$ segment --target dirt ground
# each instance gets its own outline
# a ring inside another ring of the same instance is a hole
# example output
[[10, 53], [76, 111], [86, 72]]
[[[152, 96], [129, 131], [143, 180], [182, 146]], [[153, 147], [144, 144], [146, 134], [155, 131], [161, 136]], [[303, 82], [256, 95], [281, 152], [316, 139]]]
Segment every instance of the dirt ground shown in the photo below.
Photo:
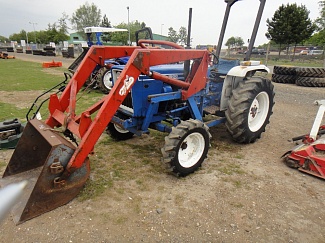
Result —
[[[141, 168], [131, 169], [132, 176], [115, 180], [113, 171], [103, 175], [114, 182], [112, 186], [107, 186], [99, 196], [85, 200], [75, 199], [66, 205], [17, 226], [10, 215], [0, 226], [0, 242], [226, 242], [315, 242], [325, 242], [325, 186], [324, 181], [287, 167], [280, 158], [282, 154], [291, 149], [294, 145], [289, 139], [309, 132], [318, 108], [312, 104], [314, 100], [324, 99], [325, 89], [319, 88], [308, 88], [287, 84], [275, 84], [275, 104], [271, 121], [261, 139], [254, 144], [240, 145], [232, 142], [223, 125], [209, 130], [213, 137], [208, 156], [201, 169], [185, 178], [177, 178], [161, 170], [155, 172], [147, 169], [148, 165], [143, 163]], [[105, 147], [101, 142], [98, 149], [107, 149], [102, 158], [89, 158], [94, 163], [105, 160], [118, 166], [124, 163], [132, 152], [129, 146], [118, 157], [110, 158], [110, 153], [116, 148], [110, 143]], [[161, 162], [157, 152], [163, 140], [153, 144], [155, 149], [146, 151], [152, 159], [150, 166], [160, 168]], [[156, 138], [150, 135], [142, 137], [135, 137], [127, 142], [132, 145], [141, 144], [151, 145]], [[12, 151], [1, 151], [0, 152], [0, 162], [8, 163]], [[145, 155], [136, 158], [140, 164]], [[92, 172], [90, 180], [97, 176], [96, 172]], [[1, 174], [5, 167], [0, 167]]]

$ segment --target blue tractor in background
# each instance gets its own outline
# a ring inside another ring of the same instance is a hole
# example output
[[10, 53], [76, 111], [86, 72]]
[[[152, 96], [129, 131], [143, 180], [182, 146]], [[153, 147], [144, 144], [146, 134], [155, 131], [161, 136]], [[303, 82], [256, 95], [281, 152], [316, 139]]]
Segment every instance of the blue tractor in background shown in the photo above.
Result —
[[[86, 88], [97, 89], [101, 90], [105, 95], [109, 92], [112, 86], [110, 70], [108, 66], [126, 64], [130, 57], [128, 56], [105, 60], [104, 65], [98, 64], [94, 70], [89, 77], [85, 85]], [[87, 37], [87, 47], [83, 47], [83, 51], [79, 57], [69, 66], [68, 70], [73, 73], [74, 73], [79, 66], [81, 62], [84, 58], [88, 51], [91, 46], [96, 45], [102, 46], [101, 35], [104, 33], [125, 32], [129, 30], [109, 27], [87, 27], [83, 29]], [[151, 28], [146, 27], [135, 32], [136, 44], [138, 45], [139, 39], [148, 39], [153, 40], [153, 36]], [[93, 42], [93, 34], [95, 34], [96, 42]]]

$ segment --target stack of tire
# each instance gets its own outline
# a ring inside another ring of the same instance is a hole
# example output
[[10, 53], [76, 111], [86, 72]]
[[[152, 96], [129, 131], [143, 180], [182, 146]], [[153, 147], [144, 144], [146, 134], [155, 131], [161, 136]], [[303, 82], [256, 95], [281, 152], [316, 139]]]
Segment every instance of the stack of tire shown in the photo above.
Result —
[[274, 66], [272, 77], [272, 81], [278, 83], [283, 83], [294, 84], [296, 79], [296, 67], [284, 66]]
[[274, 66], [272, 77], [272, 81], [278, 83], [282, 83], [295, 84], [299, 86], [310, 87], [325, 87], [325, 69], [323, 68], [298, 67], [284, 66]]
[[56, 56], [55, 52], [55, 48], [50, 46], [47, 46], [43, 48], [44, 52], [45, 52], [44, 55], [47, 56]]
[[297, 74], [296, 80], [296, 84], [300, 86], [311, 87], [325, 87], [325, 69], [323, 68], [314, 68], [304, 67], [300, 67], [296, 69], [296, 76]]

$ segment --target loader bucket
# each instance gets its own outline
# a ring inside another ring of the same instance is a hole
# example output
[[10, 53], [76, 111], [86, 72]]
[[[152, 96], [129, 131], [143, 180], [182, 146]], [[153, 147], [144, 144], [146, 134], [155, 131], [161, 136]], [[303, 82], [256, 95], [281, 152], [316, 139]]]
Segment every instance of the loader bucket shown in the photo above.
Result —
[[75, 150], [75, 146], [61, 136], [58, 132], [52, 131], [50, 127], [40, 121], [33, 119], [28, 122], [13, 154], [5, 171], [2, 179], [0, 179], [0, 188], [9, 184], [26, 180], [28, 183], [21, 199], [14, 207], [12, 211], [15, 223], [18, 224], [52, 210], [69, 202], [78, 194], [87, 180], [90, 171], [88, 157], [82, 167], [73, 172], [65, 181], [59, 181], [58, 179], [64, 170]]

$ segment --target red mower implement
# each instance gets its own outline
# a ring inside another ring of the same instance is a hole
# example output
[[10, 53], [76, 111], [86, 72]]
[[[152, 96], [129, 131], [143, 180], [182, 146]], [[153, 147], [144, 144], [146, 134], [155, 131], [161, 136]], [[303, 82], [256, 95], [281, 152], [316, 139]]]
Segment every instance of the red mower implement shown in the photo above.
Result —
[[325, 100], [318, 100], [313, 103], [320, 106], [319, 108], [310, 133], [309, 135], [305, 135], [292, 138], [292, 141], [297, 141], [301, 140], [303, 143], [298, 145], [290, 151], [289, 151], [283, 156], [286, 164], [292, 168], [296, 168], [300, 171], [307, 173], [320, 178], [325, 179], [325, 138], [321, 137], [325, 132], [325, 125], [320, 125], [322, 121], [324, 115], [325, 109]]

